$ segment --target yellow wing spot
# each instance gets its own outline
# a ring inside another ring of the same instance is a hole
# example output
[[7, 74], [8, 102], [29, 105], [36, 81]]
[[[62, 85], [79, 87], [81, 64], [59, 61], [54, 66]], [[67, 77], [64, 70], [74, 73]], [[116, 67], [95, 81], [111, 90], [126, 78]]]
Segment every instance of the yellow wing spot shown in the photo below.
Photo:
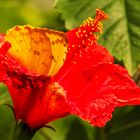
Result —
[[[7, 31], [9, 32], [7, 32], [5, 39], [5, 40], [11, 43], [12, 47], [8, 50], [9, 55], [11, 56], [22, 65], [31, 71], [38, 75], [54, 75], [59, 69], [62, 65], [63, 63], [63, 59], [67, 58], [66, 57], [66, 53], [65, 53], [67, 49], [66, 35], [64, 33], [44, 28], [37, 28], [30, 26], [17, 26]], [[63, 43], [58, 41], [59, 42], [52, 43], [52, 40], [63, 40]], [[51, 39], [54, 38], [56, 39]], [[55, 48], [54, 46], [55, 43]], [[56, 53], [58, 52], [59, 54]]]

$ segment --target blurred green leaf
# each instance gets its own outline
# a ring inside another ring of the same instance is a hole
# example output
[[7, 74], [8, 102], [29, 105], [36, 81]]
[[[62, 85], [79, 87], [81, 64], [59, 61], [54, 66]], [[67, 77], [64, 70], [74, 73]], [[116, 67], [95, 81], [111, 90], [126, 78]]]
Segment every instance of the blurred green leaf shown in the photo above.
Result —
[[94, 136], [95, 130], [94, 132], [94, 127], [93, 127], [86, 122], [83, 121], [77, 117], [72, 115], [66, 117], [55, 121], [49, 124], [51, 126], [54, 128], [55, 128], [56, 132], [55, 132], [48, 128], [44, 128], [39, 131], [35, 136], [33, 139], [34, 140], [65, 140], [71, 140], [69, 139], [76, 140], [78, 139], [83, 140], [94, 140]]
[[58, 1], [56, 5], [57, 9], [62, 13], [62, 19], [66, 20], [65, 21], [65, 24], [67, 29], [71, 29], [80, 25], [84, 19], [85, 19], [90, 16], [93, 17], [95, 16], [95, 9], [98, 8], [104, 10], [109, 16], [110, 17], [108, 21], [104, 22], [105, 24], [105, 30], [102, 36], [99, 41], [101, 44], [108, 48], [112, 55], [114, 55], [117, 59], [122, 60], [123, 60], [126, 67], [130, 73], [131, 74], [134, 72], [137, 66], [140, 62], [140, 7], [139, 9], [140, 1], [138, 0], [110, 0], [106, 1], [102, 0], [98, 1], [92, 0], [79, 0], [58, 0]]
[[34, 0], [36, 1], [30, 0], [9, 0], [3, 1], [5, 0], [0, 0], [0, 23], [1, 21], [0, 28], [0, 32], [6, 32], [7, 29], [11, 28], [16, 25], [23, 25], [28, 24], [33, 26], [46, 27], [54, 29], [63, 30], [65, 30], [64, 26], [64, 22], [61, 20], [60, 15], [57, 10], [56, 11], [53, 7], [54, 3], [54, 0], [47, 1], [45, 0]]
[[139, 87], [140, 87], [140, 65], [138, 65], [137, 69], [133, 75], [132, 78]]
[[4, 140], [8, 140], [9, 138], [11, 126], [14, 121], [13, 113], [11, 109], [6, 105], [3, 104], [9, 103], [7, 104], [11, 103], [10, 100], [11, 102], [10, 98], [7, 88], [2, 82], [0, 85], [0, 119], [1, 117], [0, 122], [0, 139]]
[[[88, 137], [86, 133], [85, 129], [79, 121], [75, 120], [74, 119], [70, 126], [70, 128], [66, 136], [65, 140], [72, 140], [70, 139], [75, 140], [79, 139], [82, 140], [88, 140]], [[73, 131], [74, 130], [76, 131]]]
[[95, 137], [96, 140], [125, 140], [123, 139], [132, 140], [139, 140], [140, 138], [139, 132], [140, 130], [140, 116], [139, 111], [140, 113], [140, 107], [138, 106], [134, 107], [128, 106], [130, 107], [126, 107], [118, 108], [116, 109], [113, 115], [113, 117], [110, 122], [108, 122], [106, 126], [102, 128], [96, 128]]
[[10, 98], [7, 87], [3, 84], [1, 82], [0, 87], [0, 105], [1, 105], [10, 101]]
[[0, 139], [3, 140], [9, 140], [10, 135], [11, 131], [11, 127], [12, 125], [15, 121], [14, 116], [12, 111], [9, 107], [4, 105], [0, 105]]
[[72, 120], [72, 118], [70, 117], [66, 118], [68, 117], [64, 118], [63, 118], [53, 122], [48, 125], [52, 126], [55, 130], [56, 128], [56, 132], [55, 133], [52, 129], [46, 128], [42, 128], [36, 135], [33, 139], [33, 140], [37, 140], [37, 138], [41, 138], [41, 140], [64, 140], [67, 132], [69, 128], [70, 124]]
[[0, 32], [4, 32], [8, 29], [15, 25], [20, 24], [25, 24], [25, 23], [21, 16], [20, 15], [20, 11], [19, 13], [22, 4], [21, 1], [16, 0], [12, 1], [13, 0], [9, 0], [3, 1], [5, 0], [0, 0], [0, 23], [1, 21], [0, 28]]
[[123, 111], [123, 115], [119, 115], [118, 113], [118, 115], [114, 114], [113, 118], [110, 123], [110, 127], [111, 128], [107, 129], [106, 133], [108, 140], [123, 140], [127, 138], [127, 140], [139, 140], [140, 138], [139, 131], [140, 133], [140, 107], [138, 106], [136, 107], [132, 107], [134, 108], [128, 107], [126, 107], [118, 109], [119, 110]]

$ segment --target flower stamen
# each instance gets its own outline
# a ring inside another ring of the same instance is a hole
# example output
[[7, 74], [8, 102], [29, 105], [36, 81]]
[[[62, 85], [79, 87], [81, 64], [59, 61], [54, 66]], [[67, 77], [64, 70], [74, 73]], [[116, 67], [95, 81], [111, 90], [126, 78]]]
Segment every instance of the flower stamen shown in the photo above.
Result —
[[[97, 9], [96, 10], [96, 17], [94, 19], [90, 17], [89, 17], [84, 21], [82, 25], [80, 25], [80, 27], [76, 33], [76, 36], [83, 41], [84, 40], [90, 36], [91, 35], [93, 35], [95, 36], [95, 41], [97, 40], [97, 36], [96, 34], [94, 35], [95, 32], [103, 33], [102, 32], [103, 26], [101, 22], [100, 21], [104, 19], [107, 19], [108, 17], [108, 15], [101, 10]], [[84, 44], [84, 42], [81, 43]]]

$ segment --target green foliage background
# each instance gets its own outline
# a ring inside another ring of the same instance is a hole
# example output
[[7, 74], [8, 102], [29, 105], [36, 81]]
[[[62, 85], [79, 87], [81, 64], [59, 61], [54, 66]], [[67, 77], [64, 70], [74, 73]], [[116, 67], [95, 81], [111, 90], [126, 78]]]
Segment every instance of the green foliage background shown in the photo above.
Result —
[[[137, 68], [138, 64], [140, 64], [140, 0], [77, 0], [56, 0], [58, 1], [50, 0], [0, 0], [0, 32], [5, 33], [7, 29], [8, 29], [16, 25], [22, 25], [29, 24], [33, 26], [38, 26], [50, 28], [59, 30], [66, 31], [75, 27], [79, 26], [83, 21], [85, 19], [90, 16], [93, 17], [95, 16], [95, 9], [99, 8], [105, 11], [110, 16], [109, 20], [104, 22], [104, 30], [99, 40], [100, 44], [104, 46], [119, 60], [123, 61], [124, 65], [128, 70], [131, 75], [133, 75]], [[127, 107], [121, 108], [116, 110], [111, 121], [103, 128], [96, 128], [91, 126], [87, 123], [74, 116], [69, 116], [59, 120], [51, 123], [50, 125], [56, 129], [56, 133], [49, 129], [44, 128], [37, 132], [33, 140], [119, 140], [125, 140], [123, 139], [132, 140], [139, 140], [140, 138], [139, 131], [140, 133], [140, 107]], [[8, 140], [11, 127], [11, 124], [15, 121], [11, 109], [7, 106], [3, 104], [8, 103], [12, 103], [6, 87], [2, 83], [0, 86], [0, 140]]]

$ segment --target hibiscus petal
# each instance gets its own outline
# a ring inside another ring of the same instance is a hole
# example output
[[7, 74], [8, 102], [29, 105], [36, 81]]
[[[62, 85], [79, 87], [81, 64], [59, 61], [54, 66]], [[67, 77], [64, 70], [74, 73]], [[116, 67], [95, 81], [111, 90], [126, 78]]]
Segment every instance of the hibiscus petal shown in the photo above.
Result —
[[66, 105], [65, 94], [62, 87], [57, 84], [57, 85], [51, 81], [51, 79], [44, 76], [31, 76], [23, 74], [19, 72], [12, 72], [10, 73], [9, 74], [9, 81], [4, 82], [7, 84], [11, 96], [13, 101], [15, 114], [16, 120], [22, 119], [21, 120], [26, 123], [31, 127], [29, 128], [38, 128], [42, 127], [47, 123], [61, 117], [65, 116], [69, 114], [69, 108], [67, 104]]
[[64, 88], [67, 92], [67, 101], [70, 107], [71, 107], [71, 111], [72, 113], [77, 115], [90, 122], [94, 125], [97, 126], [104, 126], [106, 122], [110, 119], [112, 115], [111, 115], [115, 107], [121, 106], [124, 105], [135, 105], [140, 103], [140, 90], [131, 79], [125, 69], [117, 65], [113, 64], [106, 63], [98, 64], [93, 66], [91, 65], [87, 65], [81, 61], [81, 63], [77, 63], [59, 82], [60, 85], [64, 87]]
[[[85, 68], [86, 68], [90, 65], [91, 66], [93, 66], [97, 64], [104, 63], [110, 63], [114, 62], [114, 59], [106, 49], [107, 48], [105, 48], [98, 44], [94, 44], [89, 47], [83, 48], [82, 49], [77, 51], [77, 55], [74, 55], [70, 58], [66, 59], [66, 60], [64, 64], [55, 77], [57, 80], [58, 82], [61, 79], [66, 75], [67, 75], [69, 70], [75, 67], [75, 63], [76, 64], [80, 62], [80, 65], [78, 65], [82, 68], [80, 69]], [[69, 52], [68, 53], [69, 55]]]
[[[34, 101], [28, 106], [31, 107], [31, 108], [28, 113], [27, 117], [25, 121], [26, 122], [30, 125], [31, 128], [43, 127], [43, 125], [47, 123], [57, 119], [61, 117], [63, 117], [69, 114], [70, 114], [69, 107], [66, 102], [65, 97], [65, 92], [61, 86], [60, 86], [56, 83], [52, 83], [48, 85], [50, 86], [44, 86], [44, 90], [43, 88], [40, 90], [36, 91], [32, 98], [36, 98], [35, 99], [31, 101]], [[46, 93], [43, 95], [41, 95], [41, 93]]]
[[[6, 36], [6, 40], [8, 36], [8, 38], [12, 44], [12, 46], [9, 42], [5, 41], [5, 35], [1, 34], [0, 37], [0, 81], [4, 82], [7, 86], [9, 90], [10, 95], [11, 95], [14, 107], [14, 111], [16, 119], [17, 120], [21, 119], [24, 123], [27, 123], [30, 127], [31, 128], [36, 128], [41, 127], [47, 123], [61, 117], [65, 116], [70, 113], [69, 112], [69, 108], [65, 100], [65, 95], [63, 95], [63, 90], [61, 90], [61, 86], [53, 84], [53, 81], [50, 80], [51, 78], [45, 75], [37, 76], [38, 74], [37, 73], [33, 73], [25, 67], [20, 63], [19, 59], [15, 59], [15, 57], [14, 57], [16, 49], [19, 49], [19, 54], [17, 54], [19, 57], [20, 53], [24, 53], [24, 51], [20, 50], [24, 39], [24, 35], [21, 35], [21, 32], [15, 31], [16, 32], [14, 35], [10, 33]], [[54, 56], [57, 57], [55, 64], [53, 65], [53, 69], [50, 71], [56, 72], [56, 68], [58, 71], [58, 68], [62, 63], [65, 53], [67, 44], [63, 44], [64, 39], [63, 41], [64, 34], [60, 32], [42, 29], [42, 33], [45, 30], [49, 37], [50, 36], [54, 34], [54, 37], [49, 41], [58, 41], [53, 43], [52, 45], [52, 49], [55, 54]], [[35, 35], [33, 35], [34, 38], [41, 28], [36, 28]], [[9, 53], [9, 47], [10, 49], [12, 48], [13, 54]], [[16, 46], [14, 45], [20, 43], [21, 40], [21, 46], [19, 45]], [[58, 57], [59, 53], [61, 53], [62, 51], [62, 56]], [[21, 59], [24, 59], [21, 54]], [[45, 42], [43, 46], [46, 46]], [[24, 26], [24, 28], [27, 27], [28, 26]], [[9, 32], [14, 32], [10, 30]], [[15, 30], [15, 28], [11, 29]], [[18, 40], [17, 42], [14, 40]], [[23, 47], [27, 47], [29, 46], [25, 46]], [[50, 86], [53, 85], [53, 87]], [[33, 46], [36, 47], [38, 46]], [[58, 55], [57, 53], [58, 50]]]
[[67, 34], [69, 47], [67, 59], [63, 66], [58, 73], [54, 78], [67, 91], [67, 101], [71, 109], [71, 113], [75, 114], [88, 121], [92, 124], [96, 126], [104, 126], [106, 122], [110, 119], [115, 108], [119, 106], [128, 105], [136, 105], [140, 103], [140, 90], [131, 79], [129, 75], [126, 70], [118, 65], [113, 64], [114, 59], [105, 48], [101, 46], [96, 43], [97, 37], [95, 32], [102, 32], [102, 25], [99, 21], [103, 19], [108, 17], [103, 11], [97, 10], [95, 19], [89, 18], [78, 28], [68, 32]]

